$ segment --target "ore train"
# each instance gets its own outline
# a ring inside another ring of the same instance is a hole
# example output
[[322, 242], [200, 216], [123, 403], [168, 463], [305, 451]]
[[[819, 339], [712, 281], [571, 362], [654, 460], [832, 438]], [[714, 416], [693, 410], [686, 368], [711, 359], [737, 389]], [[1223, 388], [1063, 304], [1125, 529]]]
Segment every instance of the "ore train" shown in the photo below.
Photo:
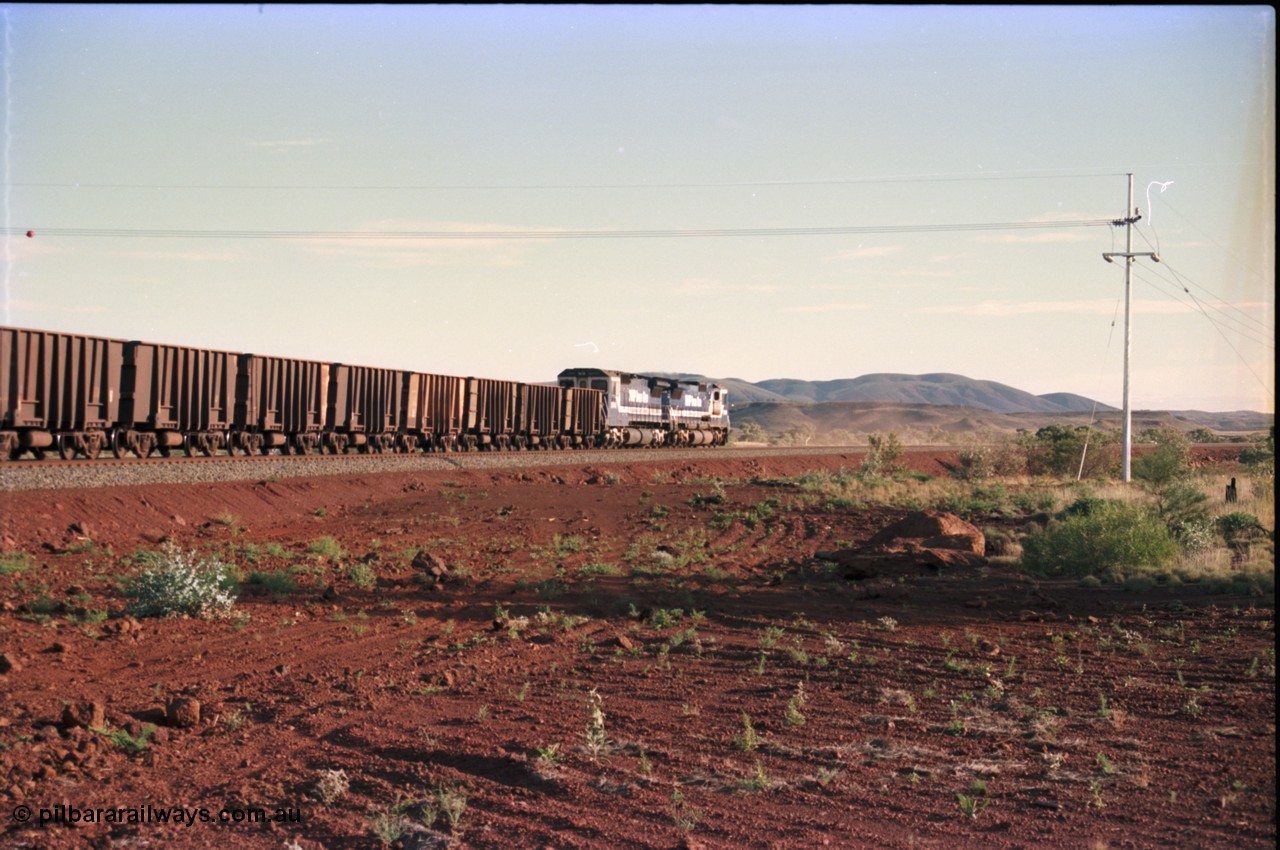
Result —
[[652, 446], [710, 446], [726, 444], [730, 430], [725, 388], [716, 384], [590, 368], [566, 369], [554, 385], [445, 375], [0, 326], [0, 460], [17, 460], [27, 453], [39, 460], [55, 450], [62, 458], [160, 455], [269, 454], [491, 451]]

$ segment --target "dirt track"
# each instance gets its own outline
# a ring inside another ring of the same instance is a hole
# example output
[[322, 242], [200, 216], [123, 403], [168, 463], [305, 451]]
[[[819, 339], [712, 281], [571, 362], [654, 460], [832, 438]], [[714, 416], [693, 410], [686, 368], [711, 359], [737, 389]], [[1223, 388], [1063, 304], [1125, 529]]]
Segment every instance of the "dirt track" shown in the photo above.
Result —
[[[1274, 602], [1164, 587], [1142, 594], [1033, 581], [1002, 567], [845, 583], [813, 561], [814, 552], [862, 542], [901, 511], [802, 507], [799, 490], [770, 479], [857, 465], [849, 454], [816, 457], [631, 463], [592, 467], [399, 473], [289, 480], [0, 494], [0, 549], [29, 554], [0, 579], [0, 682], [0, 847], [374, 847], [399, 803], [410, 823], [402, 846], [523, 847], [1273, 847], [1275, 843]], [[117, 578], [137, 550], [154, 551], [164, 538], [236, 561], [246, 578], [237, 616], [225, 621], [125, 620]], [[205, 810], [213, 823], [38, 823], [59, 804], [127, 817], [176, 806]], [[94, 728], [151, 736], [137, 753], [101, 732], [66, 727], [63, 709], [95, 701], [106, 711]], [[222, 810], [239, 807], [297, 815], [301, 822], [252, 826], [217, 823]], [[199, 720], [189, 728], [164, 722], [165, 705], [180, 695], [200, 701]], [[451, 569], [443, 585], [425, 583], [410, 561], [423, 548]], [[315, 789], [324, 771], [343, 770], [350, 788], [326, 804]], [[295, 589], [248, 580], [252, 572], [289, 574]], [[465, 794], [465, 810], [452, 830], [442, 804]], [[604, 722], [590, 738], [592, 691], [599, 697]], [[358, 564], [377, 576], [376, 588], [360, 588]], [[417, 803], [442, 809], [428, 830]], [[918, 469], [938, 473], [932, 457], [912, 455]]]

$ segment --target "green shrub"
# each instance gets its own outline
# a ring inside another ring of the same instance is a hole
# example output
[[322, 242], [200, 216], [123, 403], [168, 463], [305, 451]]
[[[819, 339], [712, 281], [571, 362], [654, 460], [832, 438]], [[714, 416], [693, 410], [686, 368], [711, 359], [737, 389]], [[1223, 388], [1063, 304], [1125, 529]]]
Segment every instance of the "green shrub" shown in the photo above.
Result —
[[900, 461], [904, 451], [895, 432], [890, 431], [887, 435], [872, 433], [868, 435], [868, 450], [860, 466], [860, 473], [867, 478], [884, 475], [889, 476], [901, 471], [902, 467]]
[[1070, 504], [1061, 512], [1059, 519], [1063, 519], [1078, 516], [1089, 516], [1099, 510], [1108, 502], [1104, 499], [1090, 495], [1085, 495], [1078, 498]]
[[732, 438], [733, 442], [753, 442], [762, 443], [767, 442], [767, 435], [763, 428], [758, 423], [752, 422], [746, 422], [739, 425], [735, 425], [732, 434]]
[[1263, 532], [1264, 530], [1257, 516], [1248, 512], [1236, 511], [1218, 517], [1215, 521], [1216, 528], [1223, 537], [1229, 542], [1239, 537], [1248, 536], [1253, 536], [1258, 532]]
[[144, 570], [131, 579], [126, 586], [125, 595], [133, 599], [128, 611], [135, 616], [188, 616], [200, 618], [228, 617], [235, 602], [233, 591], [234, 581], [229, 567], [216, 559], [199, 560], [195, 552], [186, 552], [169, 543], [162, 551], [162, 562]]
[[1273, 424], [1265, 440], [1256, 441], [1241, 451], [1239, 460], [1249, 468], [1255, 491], [1261, 494], [1271, 494], [1274, 488], [1275, 472], [1275, 429]]
[[1165, 486], [1157, 495], [1157, 513], [1175, 537], [1190, 551], [1205, 547], [1198, 544], [1207, 536], [1212, 536], [1212, 522], [1207, 503], [1208, 497], [1194, 486], [1180, 481], [1176, 481]]
[[34, 559], [25, 552], [5, 552], [0, 554], [0, 575], [12, 575], [27, 572], [36, 566]]
[[1265, 440], [1255, 440], [1240, 451], [1239, 462], [1248, 466], [1270, 465], [1274, 468], [1274, 425]]
[[286, 573], [274, 572], [252, 571], [245, 581], [249, 584], [261, 587], [268, 592], [277, 595], [292, 593], [297, 590], [297, 583], [293, 576]]
[[957, 480], [966, 481], [982, 481], [992, 476], [993, 472], [990, 447], [979, 444], [966, 447], [957, 451], [957, 462], [953, 463], [941, 460], [937, 461]]
[[347, 571], [348, 577], [353, 584], [358, 588], [365, 590], [370, 590], [377, 586], [377, 577], [375, 571], [367, 564], [360, 562], [350, 565]]
[[1113, 475], [1118, 468], [1118, 434], [1082, 426], [1070, 426], [1062, 424], [1051, 424], [1040, 429], [1033, 435], [1024, 435], [1021, 446], [1026, 455], [1027, 471], [1034, 475], [1049, 475], [1065, 478], [1076, 478], [1078, 474], [1085, 478], [1107, 477]]
[[1170, 529], [1185, 552], [1194, 553], [1208, 551], [1221, 543], [1213, 521], [1207, 517], [1181, 522], [1177, 526]]
[[1087, 513], [1072, 514], [1042, 531], [1032, 533], [1023, 542], [1023, 567], [1043, 575], [1081, 577], [1091, 575], [1118, 580], [1145, 567], [1162, 567], [1179, 555], [1178, 543], [1161, 519], [1139, 506], [1119, 501], [1107, 500], [1090, 506]]
[[1158, 443], [1155, 452], [1135, 458], [1132, 463], [1132, 477], [1152, 490], [1160, 490], [1186, 478], [1191, 474], [1190, 459], [1191, 444], [1189, 439], [1182, 433], [1173, 429], [1164, 428], [1150, 430], [1143, 435]]
[[307, 553], [313, 555], [333, 561], [339, 561], [345, 554], [342, 549], [340, 544], [332, 537], [327, 536], [315, 540], [308, 544]]

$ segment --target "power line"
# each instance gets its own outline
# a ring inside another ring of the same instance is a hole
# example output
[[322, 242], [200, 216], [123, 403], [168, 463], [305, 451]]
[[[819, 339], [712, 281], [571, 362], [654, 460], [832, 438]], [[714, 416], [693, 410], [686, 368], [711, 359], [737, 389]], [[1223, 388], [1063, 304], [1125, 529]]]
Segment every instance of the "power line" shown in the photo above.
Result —
[[[1191, 292], [1184, 287], [1184, 292], [1193, 300], [1190, 304], [1160, 288], [1138, 274], [1140, 280], [1170, 298], [1199, 311], [1212, 325], [1243, 366], [1250, 372], [1263, 390], [1274, 399], [1274, 392], [1262, 379], [1233, 344], [1218, 324], [1208, 314], [1200, 303]], [[1241, 334], [1251, 341], [1274, 349], [1274, 344], [1263, 341]]]
[[995, 181], [1114, 177], [1119, 173], [1094, 172], [1072, 173], [1062, 171], [1050, 172], [997, 171], [979, 175], [949, 174], [945, 173], [871, 178], [833, 178], [823, 179], [633, 184], [421, 184], [414, 185], [358, 184], [353, 185], [335, 184], [148, 184], [60, 182], [0, 182], [0, 187], [27, 188], [166, 190], [259, 190], [284, 191], [302, 190], [367, 191], [412, 191], [459, 190], [493, 191], [580, 190], [635, 190], [660, 189], [867, 185], [913, 183]]
[[[1151, 270], [1146, 270], [1135, 274], [1141, 281], [1160, 294], [1187, 307], [1200, 313], [1209, 321], [1222, 332], [1220, 327], [1206, 311], [1206, 305], [1200, 302], [1187, 290], [1176, 283], [1158, 275], [1155, 276], [1163, 282], [1180, 289], [1191, 298], [1190, 302], [1163, 288], [1144, 275]], [[1253, 336], [1247, 328], [1234, 327], [1230, 329], [1247, 341], [1269, 348], [1274, 348], [1274, 341]]]
[[887, 233], [917, 233], [1069, 228], [1110, 226], [1113, 222], [1108, 219], [946, 224], [916, 225], [881, 225], [836, 227], [613, 230], [435, 231], [282, 231], [214, 230], [124, 229], [58, 227], [26, 229], [12, 227], [0, 228], [0, 234], [11, 236], [28, 236], [114, 238], [203, 238], [313, 240], [333, 239], [348, 240], [541, 240], [575, 239], [805, 236], [819, 236]]
[[1274, 392], [1253, 369], [1219, 326], [1204, 310], [1190, 290], [1183, 287], [1185, 293], [1190, 297], [1202, 314], [1211, 323], [1240, 362], [1253, 376], [1263, 390], [1274, 400]]
[[[1211, 310], [1221, 316], [1222, 321], [1230, 323], [1233, 330], [1249, 340], [1273, 347], [1274, 343], [1269, 337], [1269, 328], [1259, 323], [1255, 322], [1256, 327], [1252, 327], [1244, 323], [1237, 317], [1230, 315], [1211, 305], [1197, 302], [1200, 306], [1201, 311]], [[1178, 290], [1185, 292], [1189, 296], [1193, 295], [1185, 286], [1156, 272], [1152, 271], [1155, 277]], [[1187, 303], [1173, 294], [1166, 292], [1171, 298], [1185, 304]]]
[[[1173, 267], [1169, 266], [1170, 271], [1178, 277], [1180, 282], [1173, 285], [1178, 285], [1185, 289], [1187, 284], [1194, 286], [1202, 291], [1216, 301], [1233, 311], [1239, 314], [1242, 319], [1253, 324], [1261, 331], [1267, 332], [1271, 329], [1264, 323], [1240, 308], [1221, 298], [1206, 288], [1186, 278], [1186, 284], [1181, 283], [1185, 276], [1179, 275]], [[1139, 234], [1148, 245], [1158, 251], [1158, 246], [1151, 246], [1151, 242], [1139, 230]], [[1240, 319], [1233, 319], [1217, 308], [1211, 308], [1222, 314], [1233, 321], [1240, 321]]]

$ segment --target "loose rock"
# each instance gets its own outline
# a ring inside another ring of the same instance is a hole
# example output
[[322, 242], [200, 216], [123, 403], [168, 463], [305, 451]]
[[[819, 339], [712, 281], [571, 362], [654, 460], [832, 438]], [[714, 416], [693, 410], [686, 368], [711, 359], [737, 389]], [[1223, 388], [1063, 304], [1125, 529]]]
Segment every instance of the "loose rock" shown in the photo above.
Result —
[[199, 724], [201, 717], [201, 703], [193, 697], [175, 697], [169, 701], [166, 710], [166, 722], [171, 726], [182, 728], [189, 728]]
[[437, 556], [420, 548], [413, 560], [411, 566], [434, 582], [443, 582], [447, 576], [449, 571], [448, 566]]
[[67, 728], [100, 728], [105, 726], [105, 708], [101, 702], [83, 700], [70, 703], [64, 707], [61, 719], [62, 725]]

